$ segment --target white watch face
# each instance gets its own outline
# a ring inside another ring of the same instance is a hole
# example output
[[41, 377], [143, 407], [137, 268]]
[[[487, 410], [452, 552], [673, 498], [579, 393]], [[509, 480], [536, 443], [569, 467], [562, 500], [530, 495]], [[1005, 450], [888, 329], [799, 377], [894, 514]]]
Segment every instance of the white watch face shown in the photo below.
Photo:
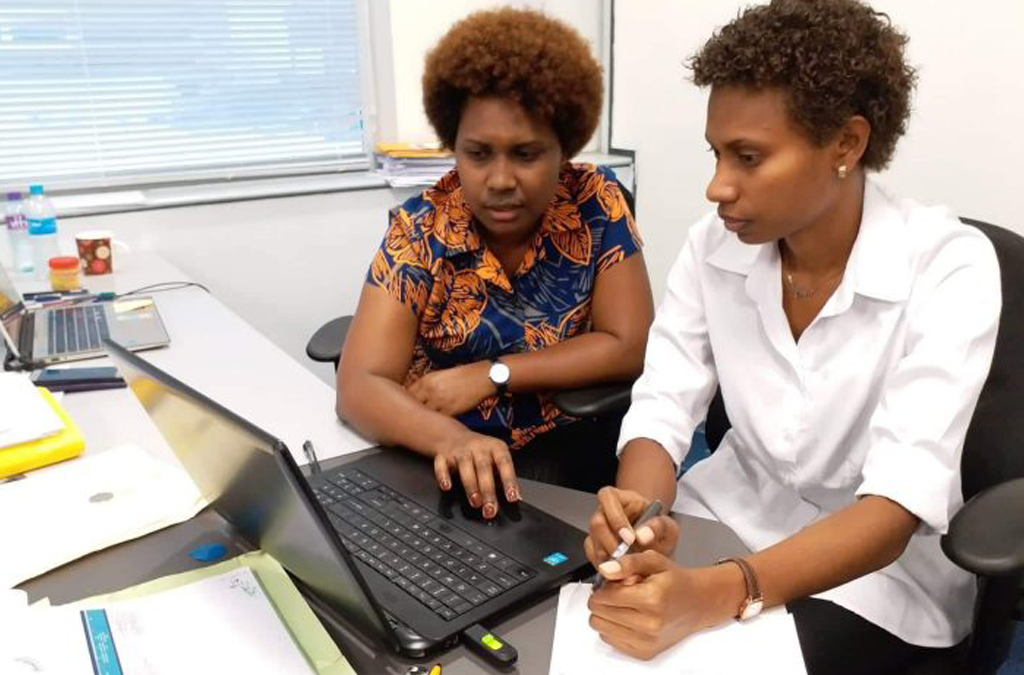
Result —
[[508, 383], [510, 376], [510, 370], [508, 366], [501, 362], [495, 362], [490, 366], [489, 375], [490, 380], [496, 385], [503, 385]]
[[499, 362], [490, 365], [490, 380], [496, 384], [508, 384], [509, 377], [512, 373], [506, 365], [499, 361]]
[[746, 620], [754, 617], [761, 613], [763, 606], [763, 599], [755, 599], [757, 600], [752, 600], [745, 604], [739, 617], [740, 620]]

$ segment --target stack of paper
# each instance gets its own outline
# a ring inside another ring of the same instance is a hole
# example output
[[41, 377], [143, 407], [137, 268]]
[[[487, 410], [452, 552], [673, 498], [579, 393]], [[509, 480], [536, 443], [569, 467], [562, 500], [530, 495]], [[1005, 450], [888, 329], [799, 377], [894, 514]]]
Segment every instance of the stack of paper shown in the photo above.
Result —
[[113, 673], [158, 675], [243, 673], [247, 675], [311, 674], [328, 675], [353, 675], [353, 672], [282, 569], [270, 556], [257, 552], [208, 568], [161, 579], [105, 597], [82, 601], [69, 606], [51, 607], [43, 601], [0, 620], [5, 639], [0, 642], [0, 672], [7, 674], [46, 672], [67, 675]]
[[386, 180], [392, 188], [400, 188], [432, 185], [453, 168], [455, 164], [451, 153], [435, 146], [420, 146], [396, 143], [387, 144], [383, 143], [377, 145], [375, 172]]
[[0, 441], [0, 453], [3, 448], [36, 440], [57, 434], [64, 428], [63, 422], [38, 391], [27, 375], [22, 373], [0, 373]]
[[59, 403], [56, 395], [43, 388], [34, 387], [22, 374], [0, 375], [0, 478], [18, 474], [77, 456], [84, 450], [85, 444], [83, 436], [74, 421]]
[[191, 518], [206, 504], [195, 485], [183, 470], [160, 461], [137, 447], [126, 445], [60, 465], [18, 481], [0, 485], [0, 514], [18, 514], [3, 519], [0, 548], [7, 554], [0, 556], [0, 589], [7, 588], [92, 552], [126, 541]]
[[616, 650], [601, 640], [599, 635], [589, 626], [589, 612], [587, 602], [591, 592], [590, 584], [577, 584], [564, 585], [559, 598], [554, 642], [549, 675], [591, 675], [595, 673], [612, 673], [616, 675], [647, 675], [651, 673], [671, 673], [675, 675], [735, 675], [739, 673], [770, 673], [782, 675], [807, 675], [793, 619], [783, 608], [772, 609], [744, 623], [730, 621], [723, 625], [694, 634], [647, 662], [635, 659]]

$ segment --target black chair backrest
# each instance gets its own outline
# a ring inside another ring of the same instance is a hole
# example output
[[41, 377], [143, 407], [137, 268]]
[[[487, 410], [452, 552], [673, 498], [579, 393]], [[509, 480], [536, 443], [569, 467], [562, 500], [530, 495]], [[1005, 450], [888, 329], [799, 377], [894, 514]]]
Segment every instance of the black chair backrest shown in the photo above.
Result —
[[709, 451], [713, 452], [718, 446], [731, 425], [725, 410], [724, 402], [720, 388], [715, 393], [708, 410], [705, 423], [705, 438], [708, 445]]
[[960, 218], [963, 222], [979, 229], [992, 241], [999, 262], [1002, 286], [1002, 309], [992, 364], [966, 435], [962, 465], [962, 488], [965, 501], [984, 489], [1013, 478], [1024, 477], [1024, 237], [1001, 227], [968, 218]]

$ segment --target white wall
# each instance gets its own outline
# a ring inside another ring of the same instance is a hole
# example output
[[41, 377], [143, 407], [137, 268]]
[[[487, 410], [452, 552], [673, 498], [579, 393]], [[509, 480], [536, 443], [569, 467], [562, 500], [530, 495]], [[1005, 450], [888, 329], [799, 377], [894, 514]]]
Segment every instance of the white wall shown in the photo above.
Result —
[[380, 189], [154, 210], [60, 219], [59, 226], [62, 238], [70, 251], [75, 232], [95, 228], [111, 229], [134, 250], [155, 251], [196, 281], [208, 286], [214, 295], [287, 353], [332, 384], [333, 368], [310, 361], [305, 355], [306, 341], [321, 324], [337, 316], [353, 312], [370, 262], [384, 232], [388, 209], [405, 198], [408, 194]]
[[[62, 234], [95, 227], [109, 228], [136, 247], [157, 251], [195, 279], [210, 286], [220, 299], [300, 362], [331, 382], [331, 368], [315, 366], [304, 355], [305, 342], [318, 325], [336, 315], [353, 312], [365, 271], [384, 230], [387, 209], [408, 195], [384, 189], [62, 219]], [[960, 212], [1024, 230], [1019, 194], [1023, 185], [1018, 168], [1024, 145], [1017, 126], [1024, 118], [1024, 4], [1014, 0], [989, 0], [979, 6], [952, 0], [877, 0], [911, 36], [910, 59], [921, 67], [921, 80], [909, 136], [903, 140], [893, 166], [883, 179], [897, 191], [925, 202], [948, 202]], [[744, 3], [724, 0], [648, 0], [644, 3], [617, 2], [616, 23], [614, 146], [637, 149], [638, 210], [652, 282], [658, 296], [689, 224], [709, 208], [702, 195], [712, 167], [703, 138], [705, 94], [688, 83], [681, 62]], [[418, 81], [424, 50], [444, 28], [468, 10], [495, 3], [482, 0], [453, 0], [443, 3], [388, 0], [393, 42], [419, 45], [418, 49], [399, 50], [395, 80], [404, 83], [391, 91], [407, 129], [421, 125]], [[537, 0], [528, 3], [567, 19], [593, 40], [601, 34], [602, 0]], [[381, 8], [382, 0], [370, 0], [372, 12]], [[389, 78], [378, 72], [377, 83]]]
[[[1024, 3], [1019, 0], [989, 0], [973, 3], [956, 0], [874, 0], [873, 7], [889, 13], [894, 23], [910, 36], [909, 61], [919, 68], [919, 81], [908, 135], [900, 142], [891, 168], [881, 175], [881, 181], [898, 194], [926, 203], [947, 203], [959, 213], [994, 222], [1024, 233], [1024, 209], [1021, 205], [1022, 175], [1024, 104]], [[711, 208], [703, 193], [713, 167], [703, 136], [707, 92], [692, 86], [683, 63], [714, 31], [752, 2], [731, 0], [648, 0], [642, 3], [615, 0], [615, 90], [612, 117], [613, 146], [637, 150], [638, 214], [652, 281], [658, 299], [664, 290], [664, 280], [691, 223]]]
[[[396, 114], [394, 120], [382, 118], [380, 140], [399, 140], [416, 143], [433, 142], [436, 138], [423, 113], [421, 80], [425, 55], [452, 24], [474, 11], [505, 5], [537, 9], [562, 20], [577, 29], [590, 44], [596, 57], [601, 60], [603, 51], [602, 19], [604, 0], [522, 0], [511, 2], [496, 0], [446, 0], [440, 3], [417, 0], [389, 0], [373, 10], [378, 15], [373, 34], [375, 38], [374, 51], [379, 63], [385, 63], [390, 58], [394, 74], [393, 82], [378, 80], [379, 89], [378, 98], [382, 101], [394, 100]], [[599, 141], [596, 137], [586, 149], [597, 150]], [[382, 46], [391, 50], [389, 55], [378, 54]]]

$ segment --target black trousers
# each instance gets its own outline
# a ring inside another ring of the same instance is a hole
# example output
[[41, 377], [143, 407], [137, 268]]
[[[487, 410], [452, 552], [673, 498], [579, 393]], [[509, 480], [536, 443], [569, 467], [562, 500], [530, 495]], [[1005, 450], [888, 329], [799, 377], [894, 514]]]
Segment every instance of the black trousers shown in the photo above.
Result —
[[605, 485], [614, 485], [618, 462], [615, 452], [622, 415], [606, 415], [592, 419], [582, 419], [540, 435], [518, 450], [511, 452], [517, 476], [588, 492], [595, 492]]
[[952, 675], [962, 672], [958, 665], [967, 642], [952, 648], [928, 648], [909, 644], [852, 612], [832, 602], [815, 598], [809, 598], [789, 603], [787, 607], [794, 619], [808, 675]]

